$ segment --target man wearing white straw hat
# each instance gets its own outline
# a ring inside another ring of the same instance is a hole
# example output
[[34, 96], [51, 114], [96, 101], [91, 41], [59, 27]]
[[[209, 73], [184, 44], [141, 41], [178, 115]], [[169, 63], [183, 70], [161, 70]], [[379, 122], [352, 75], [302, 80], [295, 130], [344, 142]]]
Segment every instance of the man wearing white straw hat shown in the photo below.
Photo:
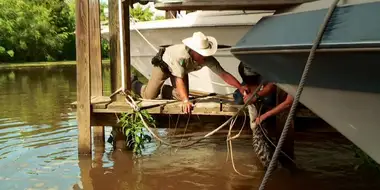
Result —
[[[212, 56], [216, 53], [218, 45], [217, 41], [214, 37], [206, 36], [201, 32], [195, 32], [192, 37], [187, 38], [183, 40], [183, 44], [176, 44], [160, 50], [152, 60], [153, 68], [151, 77], [146, 86], [135, 80], [132, 81], [132, 89], [146, 99], [152, 99], [156, 98], [161, 90], [162, 98], [172, 97], [183, 101], [183, 111], [186, 113], [190, 113], [192, 108], [192, 104], [189, 100], [188, 77], [188, 73], [199, 70], [203, 67], [206, 66], [223, 79], [228, 84], [237, 88], [242, 93], [249, 89], [245, 86], [241, 85], [239, 81], [233, 76], [222, 68], [217, 60]], [[165, 80], [170, 77], [174, 89], [170, 88], [166, 85], [163, 85]]]

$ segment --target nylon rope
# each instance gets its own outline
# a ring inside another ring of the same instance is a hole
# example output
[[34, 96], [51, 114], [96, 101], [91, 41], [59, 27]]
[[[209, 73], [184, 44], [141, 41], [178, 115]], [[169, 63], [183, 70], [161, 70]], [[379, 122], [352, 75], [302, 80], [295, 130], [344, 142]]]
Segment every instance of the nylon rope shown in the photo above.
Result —
[[293, 102], [289, 113], [287, 118], [277, 146], [274, 153], [269, 166], [260, 185], [259, 190], [264, 190], [267, 183], [271, 174], [272, 174], [275, 168], [278, 158], [281, 149], [283, 145], [287, 135], [288, 130], [290, 126], [291, 120], [292, 120], [301, 95], [307, 78], [309, 69], [311, 66], [316, 50], [318, 47], [321, 41], [325, 31], [325, 29], [332, 16], [335, 9], [337, 5], [340, 0], [334, 0], [327, 13], [314, 42], [307, 61], [298, 86], [295, 98]]

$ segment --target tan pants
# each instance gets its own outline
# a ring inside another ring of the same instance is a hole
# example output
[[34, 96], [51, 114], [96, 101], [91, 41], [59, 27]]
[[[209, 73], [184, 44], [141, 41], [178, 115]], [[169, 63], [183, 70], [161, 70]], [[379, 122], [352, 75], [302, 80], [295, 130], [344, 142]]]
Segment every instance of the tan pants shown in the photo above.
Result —
[[[163, 72], [160, 67], [153, 67], [151, 77], [146, 85], [143, 85], [137, 81], [132, 84], [132, 88], [134, 92], [139, 94], [142, 98], [147, 99], [156, 99], [161, 92], [162, 99], [175, 99], [179, 100], [181, 99], [179, 95], [176, 90], [176, 87], [175, 78], [173, 75], [166, 73]], [[189, 91], [189, 86], [188, 75], [185, 75], [184, 80], [188, 93]], [[165, 85], [163, 85], [166, 79], [167, 79], [170, 77], [171, 82], [173, 86]]]

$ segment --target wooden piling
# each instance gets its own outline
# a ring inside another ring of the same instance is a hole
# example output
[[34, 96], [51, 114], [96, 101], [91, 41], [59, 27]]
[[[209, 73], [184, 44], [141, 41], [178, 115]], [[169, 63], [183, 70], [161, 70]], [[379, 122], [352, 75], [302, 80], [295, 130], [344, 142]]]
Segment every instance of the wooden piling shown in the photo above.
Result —
[[122, 44], [123, 42], [124, 44], [124, 61], [125, 67], [124, 65], [125, 72], [124, 70], [125, 76], [126, 91], [127, 90], [131, 90], [131, 68], [130, 49], [130, 43], [131, 45], [130, 38], [130, 13], [129, 9], [131, 1], [125, 0], [127, 1], [123, 1], [123, 19], [124, 33], [123, 31], [124, 36]]
[[[101, 44], [100, 16], [100, 4], [99, 0], [89, 0], [89, 13], [90, 35], [89, 43], [90, 45], [90, 65], [91, 87], [91, 97], [98, 97], [103, 95], [102, 72]], [[93, 130], [94, 140], [95, 143], [104, 143], [105, 141], [104, 126], [94, 126]]]
[[[123, 32], [124, 36], [122, 41], [120, 41], [119, 20], [118, 0], [109, 0], [109, 20], [110, 42], [110, 62], [111, 68], [110, 66], [111, 72], [111, 91], [114, 92], [119, 89], [122, 85], [121, 77], [122, 73], [121, 70], [122, 68], [120, 62], [121, 62], [120, 49], [120, 43], [124, 43], [124, 75], [126, 87], [126, 90], [130, 90], [130, 45], [129, 41], [130, 37], [129, 26], [129, 4], [128, 6], [129, 1], [123, 1]], [[124, 101], [124, 97], [117, 95], [111, 98], [114, 101]]]
[[[124, 73], [126, 91], [131, 89], [130, 77], [131, 79], [130, 68], [130, 36], [129, 23], [130, 19], [129, 14], [129, 6], [130, 1], [123, 1], [122, 9], [123, 11], [123, 23], [122, 21], [123, 29], [123, 39], [124, 40], [120, 41], [119, 21], [119, 17], [118, 0], [109, 0], [109, 9], [110, 14], [109, 18], [110, 36], [110, 52], [111, 76], [111, 88], [112, 92], [117, 91], [122, 85], [121, 75], [124, 74], [121, 72], [122, 66], [121, 68], [120, 44], [123, 43], [124, 51]], [[125, 139], [124, 135], [113, 127], [114, 135], [114, 145], [118, 146], [114, 148], [118, 148], [119, 146], [123, 146], [124, 143], [120, 143], [126, 140]], [[125, 101], [121, 95], [117, 95], [111, 98], [114, 101]]]
[[78, 139], [78, 154], [91, 154], [91, 137], [90, 114], [90, 62], [89, 25], [89, 0], [76, 0], [76, 42], [77, 76], [77, 110], [78, 132], [79, 130]]

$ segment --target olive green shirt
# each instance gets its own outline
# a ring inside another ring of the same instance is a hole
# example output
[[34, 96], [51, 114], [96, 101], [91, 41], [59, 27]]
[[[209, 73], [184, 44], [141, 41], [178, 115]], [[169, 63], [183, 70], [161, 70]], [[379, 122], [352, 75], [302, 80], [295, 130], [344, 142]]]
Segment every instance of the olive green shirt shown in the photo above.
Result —
[[188, 50], [184, 44], [176, 44], [178, 45], [173, 45], [166, 48], [165, 53], [164, 53], [162, 58], [165, 63], [167, 63], [168, 67], [171, 72], [171, 74], [177, 77], [183, 78], [186, 74], [190, 73], [190, 72], [199, 70], [203, 67], [206, 66], [214, 72], [215, 74], [220, 75], [224, 70], [220, 65], [218, 61], [212, 56], [206, 57], [205, 61], [203, 64], [199, 64], [194, 60], [193, 60], [188, 52]]

